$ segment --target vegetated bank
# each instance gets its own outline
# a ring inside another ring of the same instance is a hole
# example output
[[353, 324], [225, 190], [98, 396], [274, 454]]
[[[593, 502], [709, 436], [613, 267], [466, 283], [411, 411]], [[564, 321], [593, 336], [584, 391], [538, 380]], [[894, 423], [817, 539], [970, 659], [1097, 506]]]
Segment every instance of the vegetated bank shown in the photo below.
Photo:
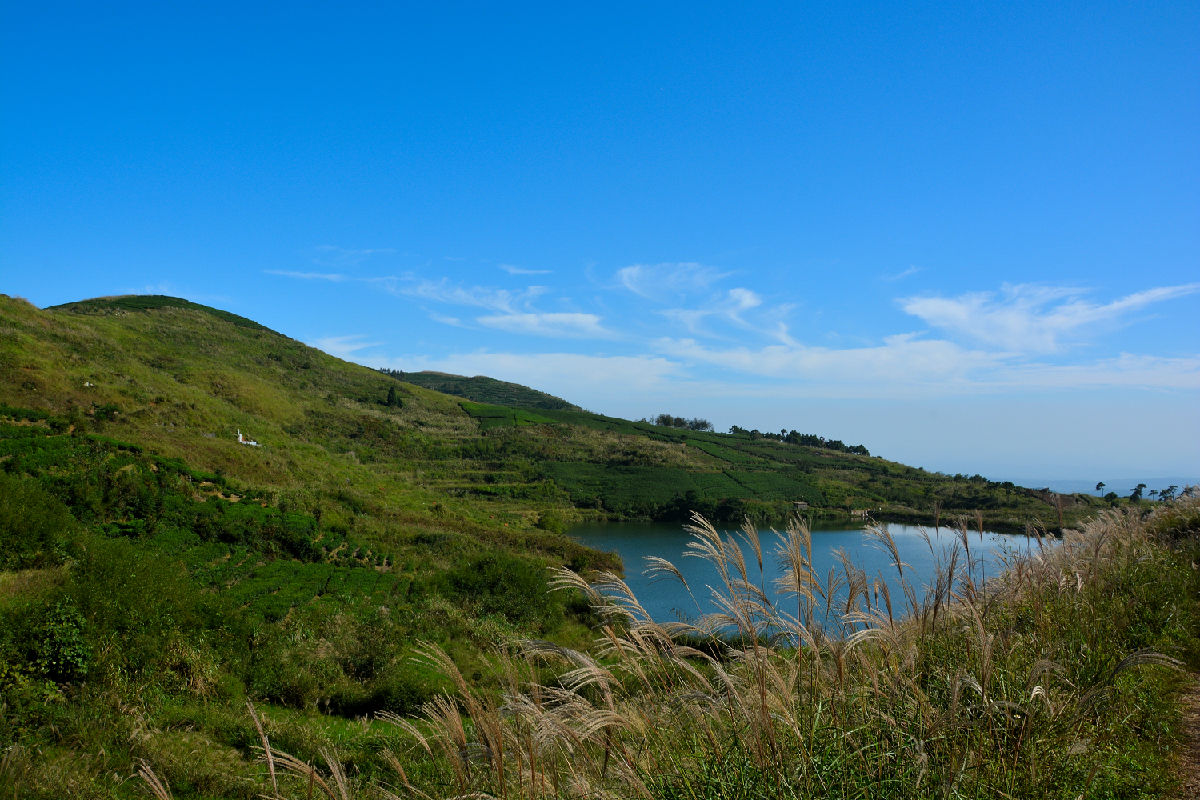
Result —
[[[876, 597], [877, 586], [849, 563], [825, 580], [810, 571], [807, 530], [793, 525], [785, 547], [795, 608], [772, 607], [755, 588], [756, 571], [721, 533], [699, 517], [693, 529], [697, 549], [724, 575], [723, 612], [697, 625], [655, 623], [613, 575], [600, 588], [564, 569], [556, 585], [586, 593], [602, 621], [597, 647], [585, 653], [534, 639], [508, 643], [497, 655], [506, 679], [502, 693], [479, 687], [435, 644], [424, 647], [421, 658], [451, 680], [454, 691], [426, 705], [417, 721], [383, 713], [393, 731], [382, 735], [385, 775], [354, 778], [332, 748], [321, 752], [322, 763], [285, 751], [266, 726], [257, 732], [267, 766], [256, 784], [267, 796], [301, 797], [316, 784], [331, 798], [405, 790], [418, 797], [876, 798], [993, 797], [1046, 798], [1171, 796], [1177, 785], [1174, 749], [1181, 739], [1179, 696], [1200, 662], [1200, 501], [1192, 496], [1144, 517], [1130, 510], [1106, 512], [1058, 545], [1018, 562], [987, 586], [976, 583], [967, 533], [928, 594], [906, 584], [902, 598]], [[852, 597], [840, 613], [826, 614], [821, 602], [841, 582]], [[712, 632], [730, 625], [741, 631], [732, 641]], [[756, 531], [748, 525], [743, 538], [754, 550]], [[892, 548], [885, 529], [878, 530], [880, 545]]]

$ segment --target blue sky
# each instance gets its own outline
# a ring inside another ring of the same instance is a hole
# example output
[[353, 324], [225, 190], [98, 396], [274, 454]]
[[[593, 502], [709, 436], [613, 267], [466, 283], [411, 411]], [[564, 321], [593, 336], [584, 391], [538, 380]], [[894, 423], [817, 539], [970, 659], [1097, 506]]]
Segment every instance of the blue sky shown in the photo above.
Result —
[[874, 453], [933, 469], [1003, 478], [1200, 476], [1200, 10], [1194, 3], [797, 4], [368, 4], [48, 4], [5, 4], [0, 38], [0, 290], [44, 306], [101, 294], [171, 293], [243, 314], [341, 357], [377, 366], [484, 374], [532, 385], [599, 412], [637, 418], [665, 411], [766, 430], [794, 429], [866, 444]]

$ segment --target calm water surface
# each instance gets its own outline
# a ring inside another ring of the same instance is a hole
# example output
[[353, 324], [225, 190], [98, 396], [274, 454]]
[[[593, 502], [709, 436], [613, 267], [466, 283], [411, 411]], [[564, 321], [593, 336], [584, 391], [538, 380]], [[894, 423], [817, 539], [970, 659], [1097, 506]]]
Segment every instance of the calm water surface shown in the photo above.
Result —
[[[707, 561], [683, 554], [690, 537], [680, 524], [634, 523], [596, 523], [574, 528], [568, 535], [594, 549], [616, 552], [625, 564], [625, 580], [654, 620], [695, 619], [714, 610], [706, 586], [721, 586], [718, 573]], [[869, 580], [880, 577], [888, 583], [895, 611], [900, 614], [903, 604], [900, 582], [890, 554], [865, 532], [865, 526], [813, 529], [812, 552], [814, 571], [824, 584], [831, 567], [840, 566], [834, 552], [844, 550], [854, 564], [865, 571]], [[934, 581], [939, 562], [948, 564], [950, 550], [961, 542], [958, 532], [944, 527], [937, 531], [899, 524], [887, 524], [905, 566], [905, 576], [921, 597], [924, 587]], [[1039, 547], [1034, 539], [1025, 536], [973, 532], [967, 535], [973, 561], [977, 561], [973, 576], [977, 582], [1002, 572], [1004, 559]], [[773, 601], [788, 609], [795, 606], [794, 596], [781, 596], [772, 584], [784, 571], [774, 552], [779, 536], [768, 531], [760, 533], [765, 564], [761, 584]], [[664, 558], [675, 564], [685, 576], [696, 598], [696, 603], [675, 579], [649, 578], [643, 572], [648, 555]], [[747, 547], [743, 547], [753, 583], [759, 584], [757, 562]], [[921, 533], [922, 529], [928, 534], [929, 543]]]

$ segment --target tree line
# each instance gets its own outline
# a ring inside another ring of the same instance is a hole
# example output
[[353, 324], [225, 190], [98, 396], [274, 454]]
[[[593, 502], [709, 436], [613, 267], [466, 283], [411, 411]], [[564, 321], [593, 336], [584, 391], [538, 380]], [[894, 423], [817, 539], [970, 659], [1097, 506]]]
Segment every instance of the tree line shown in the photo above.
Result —
[[756, 429], [748, 430], [735, 425], [730, 428], [730, 434], [747, 436], [753, 439], [759, 438], [780, 441], [787, 443], [831, 450], [848, 453], [869, 456], [868, 448], [860, 444], [856, 445], [848, 445], [839, 439], [829, 439], [813, 434], [802, 434], [795, 430], [782, 430], [778, 433], [761, 432]]
[[[869, 456], [869, 450], [863, 445], [849, 445], [837, 439], [829, 439], [813, 434], [803, 434], [795, 430], [782, 430], [778, 433], [762, 432], [756, 429], [747, 429], [734, 425], [729, 428], [729, 434], [743, 436], [753, 439], [768, 439], [787, 443], [848, 453]], [[643, 418], [640, 422], [695, 431], [714, 432], [714, 426], [707, 420], [700, 418], [686, 418], [662, 412], [652, 419]]]
[[710, 421], [700, 418], [693, 418], [689, 419], [665, 413], [656, 416], [652, 421], [643, 418], [642, 422], [651, 422], [656, 425], [698, 431], [712, 432], [715, 429]]

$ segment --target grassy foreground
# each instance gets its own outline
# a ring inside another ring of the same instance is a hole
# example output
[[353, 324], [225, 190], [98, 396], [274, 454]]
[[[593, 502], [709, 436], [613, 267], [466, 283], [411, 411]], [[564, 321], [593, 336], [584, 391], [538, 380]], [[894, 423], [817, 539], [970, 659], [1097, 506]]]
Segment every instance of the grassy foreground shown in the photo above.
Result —
[[[275, 742], [278, 723], [248, 710], [256, 741], [225, 756], [243, 768], [246, 758], [258, 758], [258, 770], [239, 791], [271, 798], [514, 797], [790, 798], [795, 797], [1162, 797], [1173, 789], [1171, 749], [1178, 735], [1177, 693], [1200, 662], [1200, 501], [1190, 497], [1143, 517], [1131, 512], [1108, 512], [983, 586], [975, 578], [970, 535], [963, 531], [959, 548], [944, 552], [941, 576], [925, 594], [906, 582], [903, 597], [889, 597], [885, 586], [847, 563], [826, 578], [809, 571], [809, 533], [799, 524], [789, 529], [783, 550], [794, 607], [774, 608], [759, 590], [759, 562], [698, 517], [692, 527], [694, 555], [712, 560], [723, 575], [722, 613], [697, 624], [655, 625], [615, 575], [596, 587], [563, 569], [557, 583], [588, 593], [603, 621], [595, 649], [587, 653], [532, 640], [512, 642], [494, 656], [508, 683], [502, 692], [478, 690], [435, 645], [425, 648], [423, 659], [448, 675], [457, 690], [429, 702], [417, 720], [382, 714], [385, 727], [363, 721], [360, 734], [374, 736], [385, 772], [356, 776], [332, 742], [312, 758], [291, 755]], [[169, 785], [211, 765], [147, 760], [142, 778], [157, 797], [172, 797]], [[755, 557], [761, 551], [753, 527], [740, 534]], [[661, 561], [655, 568], [679, 579], [673, 565]], [[879, 545], [895, 550], [885, 530], [878, 530]], [[837, 597], [837, 612], [824, 613], [828, 597]], [[10, 780], [17, 761], [9, 754], [5, 767]]]

